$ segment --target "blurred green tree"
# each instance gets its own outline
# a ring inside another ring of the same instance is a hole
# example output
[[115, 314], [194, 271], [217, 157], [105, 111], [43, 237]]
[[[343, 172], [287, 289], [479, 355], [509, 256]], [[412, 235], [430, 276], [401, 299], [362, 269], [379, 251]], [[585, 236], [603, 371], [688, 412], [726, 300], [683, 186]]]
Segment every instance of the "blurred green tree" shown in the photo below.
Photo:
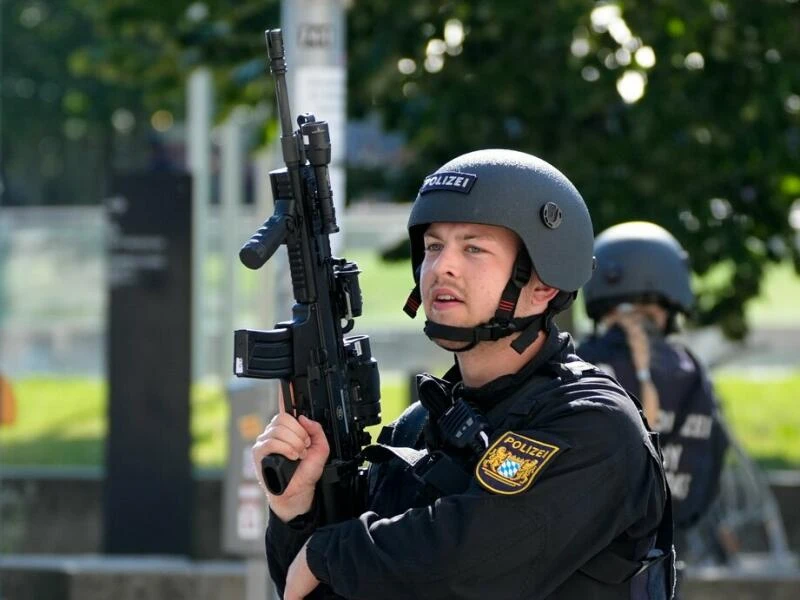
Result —
[[650, 219], [670, 229], [689, 251], [695, 273], [706, 276], [699, 287], [698, 318], [701, 323], [717, 323], [734, 339], [745, 335], [744, 303], [758, 294], [766, 263], [790, 258], [800, 268], [796, 234], [788, 219], [793, 205], [800, 212], [800, 4], [795, 0], [664, 1], [600, 3], [566, 0], [524, 5], [518, 2], [446, 2], [375, 0], [355, 3], [349, 19], [349, 101], [354, 117], [377, 111], [387, 128], [404, 131], [417, 157], [396, 196], [411, 200], [421, 177], [458, 153], [485, 147], [511, 147], [541, 156], [565, 172], [587, 199], [597, 232], [621, 220]]
[[[744, 304], [758, 293], [767, 263], [791, 259], [800, 270], [800, 257], [789, 213], [800, 213], [800, 5], [797, 0], [660, 0], [656, 2], [564, 0], [526, 4], [514, 1], [353, 0], [348, 13], [348, 103], [351, 117], [379, 116], [386, 129], [403, 132], [413, 157], [402, 179], [393, 178], [395, 199], [412, 200], [421, 177], [452, 156], [481, 147], [509, 147], [538, 154], [565, 172], [588, 200], [597, 232], [619, 221], [647, 218], [669, 228], [689, 251], [695, 273], [704, 276], [698, 288], [699, 323], [718, 323], [730, 337], [745, 335]], [[72, 58], [105, 80], [143, 84], [150, 95], [166, 97], [177, 92], [176, 80], [196, 64], [215, 67], [221, 115], [236, 103], [255, 103], [271, 97], [269, 78], [264, 76], [263, 28], [278, 21], [279, 2], [210, 0], [185, 6], [116, 0], [71, 0], [93, 20], [99, 40]]]
[[70, 0], [94, 25], [94, 37], [70, 55], [73, 69], [114, 85], [139, 89], [147, 106], [153, 109], [168, 108], [178, 115], [182, 114], [185, 101], [185, 78], [195, 67], [211, 67], [214, 76], [218, 120], [222, 120], [229, 110], [240, 103], [253, 105], [271, 101], [272, 83], [265, 74], [266, 54], [263, 30], [270, 24], [278, 23], [280, 18], [280, 0], [206, 0], [192, 3], [154, 2], [140, 2], [129, 0]]
[[136, 120], [145, 121], [140, 89], [109, 84], [97, 78], [87, 76], [70, 61], [71, 54], [92, 35], [93, 22], [70, 3], [53, 0], [5, 1], [0, 2], [2, 30], [0, 43], [3, 60], [0, 88], [2, 95], [2, 157], [0, 167], [3, 186], [0, 204], [87, 204], [99, 202], [105, 193], [107, 180], [118, 160], [141, 141], [142, 128], [135, 128]]
[[263, 32], [252, 23], [273, 23], [278, 21], [279, 1], [156, 3], [119, 0], [0, 0], [2, 75], [2, 145], [0, 156], [0, 204], [95, 204], [106, 195], [108, 179], [114, 171], [146, 167], [154, 146], [160, 143], [150, 119], [155, 111], [164, 110], [170, 122], [183, 118], [186, 74], [197, 65], [219, 66], [216, 83], [223, 110], [248, 98], [252, 103], [270, 101], [271, 83], [263, 74]]

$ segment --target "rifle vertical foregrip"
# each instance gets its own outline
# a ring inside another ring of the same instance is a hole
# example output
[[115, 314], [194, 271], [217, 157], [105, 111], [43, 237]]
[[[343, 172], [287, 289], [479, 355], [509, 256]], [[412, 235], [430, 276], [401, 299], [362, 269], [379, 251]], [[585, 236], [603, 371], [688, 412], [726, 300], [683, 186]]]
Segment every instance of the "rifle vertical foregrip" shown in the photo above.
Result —
[[251, 269], [259, 269], [274, 253], [285, 240], [287, 231], [286, 215], [273, 215], [264, 224], [244, 245], [240, 250], [239, 255], [240, 261], [247, 267]]
[[261, 468], [264, 481], [269, 491], [275, 495], [282, 495], [288, 486], [290, 481], [300, 462], [299, 460], [291, 460], [281, 455], [274, 454], [263, 457], [261, 461]]

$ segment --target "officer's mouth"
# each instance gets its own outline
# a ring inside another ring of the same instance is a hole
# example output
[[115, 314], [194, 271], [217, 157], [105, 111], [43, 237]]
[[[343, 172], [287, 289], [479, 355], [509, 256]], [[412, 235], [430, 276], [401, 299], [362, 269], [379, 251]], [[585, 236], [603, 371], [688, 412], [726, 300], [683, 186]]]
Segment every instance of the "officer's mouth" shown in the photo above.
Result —
[[432, 300], [431, 305], [434, 310], [439, 311], [448, 311], [464, 304], [463, 300], [453, 291], [445, 288], [438, 289], [435, 289], [431, 295]]

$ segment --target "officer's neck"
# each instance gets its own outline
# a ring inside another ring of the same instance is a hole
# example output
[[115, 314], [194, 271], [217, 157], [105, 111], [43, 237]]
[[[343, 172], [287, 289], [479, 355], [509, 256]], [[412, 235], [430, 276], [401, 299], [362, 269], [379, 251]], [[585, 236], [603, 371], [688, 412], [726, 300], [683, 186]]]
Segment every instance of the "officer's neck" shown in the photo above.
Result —
[[463, 382], [467, 387], [476, 388], [481, 387], [502, 376], [516, 373], [536, 356], [544, 344], [547, 336], [545, 332], [540, 332], [536, 339], [522, 354], [518, 354], [510, 345], [517, 336], [512, 336], [493, 342], [482, 342], [471, 350], [457, 354], [458, 363]]

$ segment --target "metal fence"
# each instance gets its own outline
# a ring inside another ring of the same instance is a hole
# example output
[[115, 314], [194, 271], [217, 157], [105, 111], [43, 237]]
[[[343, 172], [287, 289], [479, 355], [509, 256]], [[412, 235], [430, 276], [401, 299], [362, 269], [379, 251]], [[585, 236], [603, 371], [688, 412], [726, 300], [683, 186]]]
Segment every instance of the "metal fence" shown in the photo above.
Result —
[[[75, 207], [4, 207], [0, 212], [0, 371], [12, 377], [34, 373], [102, 375], [105, 371], [104, 357], [107, 295], [106, 224], [103, 206]], [[274, 271], [250, 272], [240, 267], [235, 256], [224, 256], [222, 252], [222, 224], [217, 206], [208, 214], [207, 247], [203, 272], [202, 327], [196, 343], [205, 344], [204, 363], [197, 373], [203, 375], [220, 374], [229, 360], [224, 354], [223, 336], [232, 336], [224, 303], [234, 302], [233, 316], [237, 327], [262, 327], [273, 322], [267, 298], [274, 286]], [[404, 236], [408, 206], [375, 204], [358, 206], [346, 212], [342, 224], [348, 248], [376, 248]], [[251, 205], [242, 207], [235, 228], [242, 241], [251, 234], [268, 215], [256, 214], [258, 209]], [[236, 269], [235, 292], [223, 288], [228, 280], [224, 275], [226, 269]], [[387, 343], [396, 338], [387, 333]]]

